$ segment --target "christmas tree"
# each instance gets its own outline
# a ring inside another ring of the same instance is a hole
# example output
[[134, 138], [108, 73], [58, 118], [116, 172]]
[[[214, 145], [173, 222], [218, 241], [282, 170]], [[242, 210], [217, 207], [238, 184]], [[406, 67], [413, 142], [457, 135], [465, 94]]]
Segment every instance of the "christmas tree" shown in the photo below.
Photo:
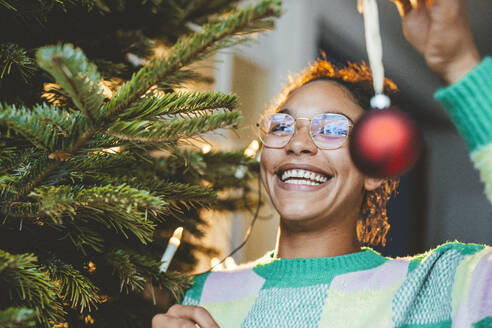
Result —
[[[24, 1], [0, 0], [0, 144], [0, 327], [147, 327], [153, 314], [160, 310], [153, 301], [141, 298], [144, 289], [169, 291], [175, 301], [180, 299], [191, 278], [183, 272], [191, 270], [198, 245], [184, 241], [169, 273], [159, 272], [160, 258], [174, 229], [181, 225], [188, 234], [198, 238], [203, 234], [200, 210], [204, 208], [225, 209], [234, 207], [235, 199], [217, 199], [217, 192], [232, 187], [247, 188], [246, 180], [235, 177], [237, 167], [247, 167], [253, 172], [257, 165], [239, 151], [232, 153], [214, 152], [204, 154], [185, 145], [205, 132], [236, 125], [241, 117], [236, 96], [219, 92], [197, 92], [181, 89], [188, 80], [208, 80], [189, 66], [220, 50], [248, 40], [248, 35], [273, 27], [272, 17], [280, 16], [280, 0], [263, 0], [249, 7], [236, 8], [236, 0], [142, 0], [126, 1], [56, 0]], [[165, 55], [155, 54], [159, 47]]]

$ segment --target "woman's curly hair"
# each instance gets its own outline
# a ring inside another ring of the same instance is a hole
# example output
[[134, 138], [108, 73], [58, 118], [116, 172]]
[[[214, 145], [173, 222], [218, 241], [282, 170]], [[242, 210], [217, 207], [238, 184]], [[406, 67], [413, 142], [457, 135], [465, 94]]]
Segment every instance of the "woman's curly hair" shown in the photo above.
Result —
[[[325, 80], [335, 82], [348, 90], [360, 107], [366, 110], [370, 109], [370, 100], [374, 94], [372, 81], [373, 81], [370, 69], [365, 63], [360, 64], [350, 63], [339, 67], [332, 64], [324, 58], [318, 60], [295, 76], [289, 77], [289, 82], [269, 107], [265, 113], [277, 112], [287, 100], [288, 97], [298, 88], [308, 83], [319, 80]], [[365, 245], [386, 245], [386, 237], [390, 227], [387, 214], [387, 204], [391, 197], [396, 191], [399, 184], [399, 178], [390, 178], [385, 181], [375, 190], [366, 192], [360, 211], [359, 219], [357, 223], [357, 234], [359, 242]], [[389, 79], [385, 79], [384, 84], [384, 90], [386, 94], [392, 96], [397, 90], [397, 85]]]

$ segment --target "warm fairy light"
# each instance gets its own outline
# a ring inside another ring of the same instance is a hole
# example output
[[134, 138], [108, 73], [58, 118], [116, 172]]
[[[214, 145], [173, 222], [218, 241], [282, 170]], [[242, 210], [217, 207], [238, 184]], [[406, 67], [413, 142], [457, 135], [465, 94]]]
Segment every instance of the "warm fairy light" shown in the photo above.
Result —
[[216, 257], [211, 258], [211, 260], [210, 264], [212, 268], [212, 271], [225, 270], [229, 269], [233, 269], [237, 267], [237, 265], [233, 258], [229, 256], [221, 263], [220, 259]]
[[201, 180], [200, 181], [200, 186], [204, 187], [205, 188], [211, 188], [213, 187], [213, 183], [207, 180], [203, 179]]
[[102, 81], [100, 81], [98, 85], [103, 92], [103, 96], [108, 99], [112, 98], [113, 97], [113, 93], [111, 89], [109, 87], [105, 82], [104, 80]]
[[174, 232], [172, 236], [169, 241], [169, 243], [174, 245], [178, 248], [181, 242], [181, 239], [183, 231], [183, 227], [178, 227]]
[[160, 272], [166, 272], [168, 268], [170, 263], [172, 260], [181, 242], [181, 239], [183, 231], [183, 227], [178, 227], [173, 233], [173, 234], [169, 241], [165, 251], [164, 252], [161, 258]]
[[252, 141], [249, 146], [252, 149], [256, 151], [258, 151], [260, 146], [259, 142], [256, 139]]
[[101, 151], [111, 154], [115, 154], [120, 152], [121, 151], [121, 147], [119, 146], [115, 147], [113, 147], [104, 149]]
[[201, 150], [203, 154], [207, 154], [208, 153], [212, 150], [212, 146], [209, 144], [205, 144], [203, 145]]
[[229, 257], [226, 258], [224, 264], [225, 264], [225, 268], [227, 269], [231, 269], [236, 267], [237, 265], [233, 258], [229, 256]]
[[258, 151], [260, 146], [258, 141], [257, 140], [253, 140], [248, 146], [245, 150], [244, 153], [245, 156], [250, 158], [254, 158], [256, 155], [257, 151]]
[[247, 157], [253, 158], [254, 157], [256, 153], [252, 150], [251, 149], [247, 149], [244, 151], [244, 155]]
[[95, 262], [94, 264], [92, 261], [89, 261], [84, 267], [84, 268], [87, 272], [91, 273], [95, 272], [96, 268]]
[[211, 258], [211, 260], [210, 265], [215, 269], [217, 269], [216, 265], [217, 266], [218, 266], [220, 262], [220, 259], [216, 257], [215, 257]]
[[53, 328], [67, 328], [69, 327], [68, 322], [66, 322], [54, 324], [53, 321], [50, 321], [50, 322], [53, 326]]
[[92, 324], [90, 325], [94, 324], [95, 321], [90, 314], [89, 314], [85, 316], [84, 320], [86, 324]]

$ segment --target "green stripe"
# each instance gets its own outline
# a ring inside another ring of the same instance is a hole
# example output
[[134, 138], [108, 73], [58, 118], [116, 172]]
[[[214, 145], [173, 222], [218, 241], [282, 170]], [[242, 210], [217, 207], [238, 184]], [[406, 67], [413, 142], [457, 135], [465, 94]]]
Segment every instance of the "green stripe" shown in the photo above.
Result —
[[487, 57], [459, 81], [447, 87], [441, 88], [435, 93], [435, 97], [445, 108], [448, 112], [452, 120], [472, 151], [476, 150], [478, 147], [486, 145], [492, 141], [492, 57]]
[[186, 296], [194, 299], [199, 302], [201, 298], [202, 291], [206, 280], [211, 272], [208, 272], [194, 277], [192, 284], [193, 284], [192, 288], [190, 289], [186, 292]]
[[396, 327], [399, 328], [448, 328], [452, 326], [452, 324], [451, 320], [447, 320], [449, 321], [438, 322], [440, 323], [422, 324], [407, 324], [400, 326]]
[[475, 328], [491, 328], [492, 326], [492, 316], [491, 318], [490, 316], [483, 319], [476, 323], [474, 323], [472, 327]]

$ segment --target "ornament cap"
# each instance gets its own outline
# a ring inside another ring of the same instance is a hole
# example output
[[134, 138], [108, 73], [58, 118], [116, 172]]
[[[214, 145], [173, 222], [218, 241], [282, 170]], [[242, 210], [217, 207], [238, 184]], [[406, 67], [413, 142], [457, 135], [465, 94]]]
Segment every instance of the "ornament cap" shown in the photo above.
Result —
[[377, 109], [383, 109], [387, 108], [391, 105], [391, 101], [389, 97], [381, 93], [379, 93], [377, 94], [371, 98], [370, 103], [371, 107]]

